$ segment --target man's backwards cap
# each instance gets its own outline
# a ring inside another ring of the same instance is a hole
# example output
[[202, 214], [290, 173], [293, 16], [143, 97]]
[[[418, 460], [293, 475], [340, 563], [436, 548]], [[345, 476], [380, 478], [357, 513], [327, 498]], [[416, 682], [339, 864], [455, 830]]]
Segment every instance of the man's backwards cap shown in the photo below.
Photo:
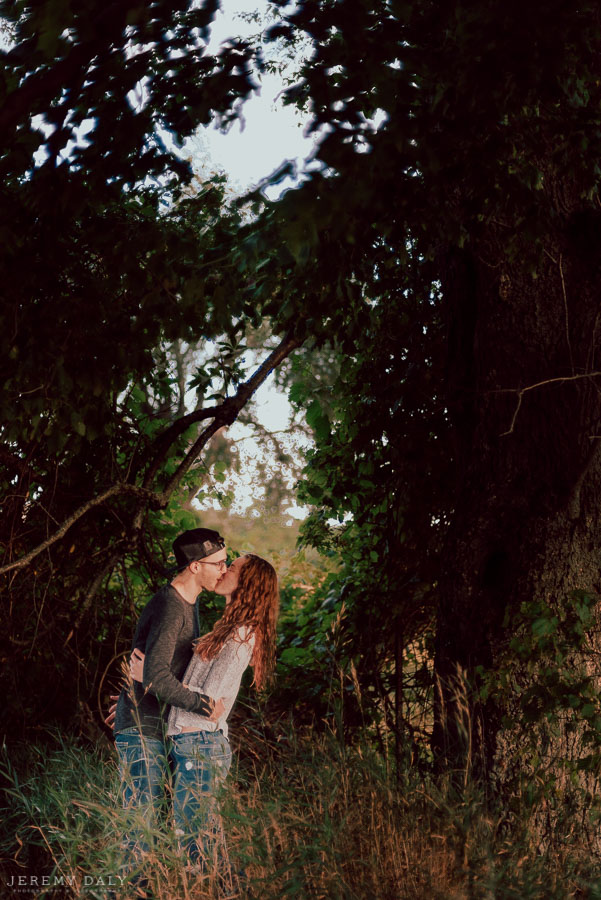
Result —
[[178, 568], [182, 569], [195, 560], [200, 560], [217, 552], [225, 547], [225, 541], [217, 531], [205, 528], [197, 528], [186, 531], [178, 536], [172, 544]]

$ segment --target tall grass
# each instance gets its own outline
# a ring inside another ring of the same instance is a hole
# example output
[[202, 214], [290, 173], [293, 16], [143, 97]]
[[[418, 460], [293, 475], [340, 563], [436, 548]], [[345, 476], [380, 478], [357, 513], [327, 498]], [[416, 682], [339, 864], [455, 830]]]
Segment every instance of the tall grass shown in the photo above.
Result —
[[[232, 772], [222, 810], [232, 870], [244, 872], [233, 893], [240, 898], [310, 898], [406, 900], [461, 898], [548, 900], [572, 897], [601, 898], [601, 887], [594, 858], [575, 841], [566, 852], [541, 852], [529, 831], [529, 810], [511, 824], [469, 786], [461, 790], [435, 782], [409, 769], [397, 780], [384, 759], [365, 742], [349, 746], [331, 732], [298, 731], [289, 726], [269, 742], [258, 737]], [[106, 898], [111, 875], [115, 884], [120, 870], [120, 836], [124, 828], [123, 813], [118, 807], [116, 762], [108, 744], [91, 750], [75, 740], [47, 734], [43, 745], [3, 748], [2, 767], [7, 786], [0, 851], [3, 865], [0, 897], [23, 896], [13, 892], [19, 875], [27, 880], [28, 896]], [[189, 872], [178, 853], [168, 825], [155, 835], [155, 845], [144, 869], [153, 895], [160, 900], [192, 900], [222, 896], [216, 868], [202, 876]], [[31, 886], [33, 876], [48, 878], [46, 885]], [[125, 887], [116, 896], [134, 897], [133, 888]]]

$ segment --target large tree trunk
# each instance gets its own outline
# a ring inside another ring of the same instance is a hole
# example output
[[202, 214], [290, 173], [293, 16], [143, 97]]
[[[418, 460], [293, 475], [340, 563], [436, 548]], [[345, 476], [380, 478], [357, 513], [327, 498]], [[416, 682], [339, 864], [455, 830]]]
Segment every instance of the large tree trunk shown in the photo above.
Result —
[[598, 254], [588, 238], [598, 226], [596, 214], [564, 211], [561, 231], [549, 236], [535, 279], [520, 259], [510, 262], [503, 258], [501, 235], [488, 234], [476, 252], [455, 253], [448, 267], [445, 291], [449, 320], [448, 410], [454, 428], [458, 478], [455, 505], [443, 554], [435, 665], [438, 688], [435, 715], [434, 747], [441, 765], [464, 773], [490, 775], [502, 754], [505, 761], [520, 742], [520, 734], [509, 735], [503, 715], [512, 714], [511, 703], [477, 701], [478, 666], [490, 671], [509, 664], [508, 643], [523, 603], [538, 600], [560, 610], [570, 603], [574, 590], [598, 591], [601, 536], [601, 460], [599, 450], [601, 427], [601, 388], [599, 342], [601, 334]]

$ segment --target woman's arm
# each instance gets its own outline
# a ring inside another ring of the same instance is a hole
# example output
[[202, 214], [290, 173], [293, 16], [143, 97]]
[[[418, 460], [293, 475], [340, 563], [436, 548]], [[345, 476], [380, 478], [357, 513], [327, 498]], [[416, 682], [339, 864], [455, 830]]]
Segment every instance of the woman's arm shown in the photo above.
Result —
[[234, 700], [238, 692], [242, 676], [251, 660], [254, 647], [254, 635], [247, 639], [248, 632], [246, 627], [241, 627], [236, 636], [232, 636], [216, 657], [204, 682], [202, 689], [210, 696], [218, 696]]

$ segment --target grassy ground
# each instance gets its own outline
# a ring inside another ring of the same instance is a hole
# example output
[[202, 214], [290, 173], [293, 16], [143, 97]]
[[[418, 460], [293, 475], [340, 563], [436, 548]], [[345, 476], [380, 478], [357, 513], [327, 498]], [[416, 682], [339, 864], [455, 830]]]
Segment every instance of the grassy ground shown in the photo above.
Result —
[[[366, 746], [346, 747], [330, 733], [300, 735], [291, 728], [270, 745], [259, 740], [232, 772], [222, 815], [233, 869], [245, 869], [246, 878], [233, 895], [273, 900], [284, 898], [382, 898], [386, 900], [435, 900], [439, 898], [513, 898], [525, 900], [577, 897], [601, 898], [600, 867], [585, 847], [579, 846], [576, 829], [570, 842], [541, 850], [528, 833], [529, 811], [509, 829], [504, 816], [490, 811], [478, 796], [452, 792], [409, 770], [398, 783], [382, 758]], [[44, 745], [4, 749], [2, 766], [8, 786], [0, 851], [2, 862], [0, 897], [106, 898], [109, 885], [118, 883], [122, 813], [118, 808], [116, 762], [108, 744], [94, 750], [73, 740], [48, 735]], [[168, 829], [156, 835], [156, 846], [145, 868], [154, 896], [160, 900], [191, 900], [220, 897], [215, 869], [203, 878], [186, 872]], [[124, 888], [116, 896], [133, 897], [132, 888]]]

